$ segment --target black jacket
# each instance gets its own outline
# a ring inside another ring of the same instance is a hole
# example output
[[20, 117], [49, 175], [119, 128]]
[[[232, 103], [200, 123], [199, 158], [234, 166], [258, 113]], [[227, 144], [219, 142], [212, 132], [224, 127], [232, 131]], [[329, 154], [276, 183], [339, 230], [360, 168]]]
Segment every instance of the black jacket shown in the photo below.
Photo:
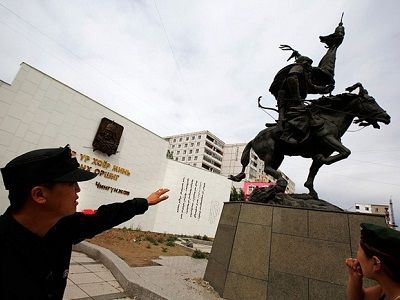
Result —
[[149, 207], [146, 199], [139, 198], [120, 203], [116, 203], [100, 206], [94, 215], [85, 215], [80, 212], [63, 218], [52, 227], [44, 237], [39, 237], [31, 232], [15, 220], [8, 209], [0, 218], [0, 299], [13, 300], [23, 300], [62, 299], [66, 285], [72, 249], [72, 245], [84, 240], [113, 227], [130, 219], [135, 215], [144, 213]]

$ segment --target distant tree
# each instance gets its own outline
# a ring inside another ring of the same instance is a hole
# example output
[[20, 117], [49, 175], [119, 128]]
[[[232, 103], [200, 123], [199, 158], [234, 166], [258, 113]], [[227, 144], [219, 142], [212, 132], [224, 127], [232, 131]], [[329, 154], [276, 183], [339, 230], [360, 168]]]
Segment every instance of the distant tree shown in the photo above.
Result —
[[236, 188], [232, 186], [230, 196], [230, 200], [228, 201], [238, 201], [239, 194], [237, 192]]
[[232, 187], [231, 190], [230, 197], [230, 201], [245, 201], [245, 195], [243, 189], [239, 188], [239, 193], [235, 187]]
[[240, 189], [240, 193], [238, 195], [238, 201], [245, 201], [245, 195], [243, 189]]

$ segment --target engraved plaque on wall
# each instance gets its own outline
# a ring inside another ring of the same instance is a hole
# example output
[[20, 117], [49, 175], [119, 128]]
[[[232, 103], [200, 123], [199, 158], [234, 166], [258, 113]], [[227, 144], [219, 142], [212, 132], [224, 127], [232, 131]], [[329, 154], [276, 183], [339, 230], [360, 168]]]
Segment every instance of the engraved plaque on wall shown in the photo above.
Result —
[[106, 118], [102, 118], [98, 129], [92, 144], [94, 151], [98, 150], [110, 156], [111, 155], [116, 153], [122, 134], [124, 127]]

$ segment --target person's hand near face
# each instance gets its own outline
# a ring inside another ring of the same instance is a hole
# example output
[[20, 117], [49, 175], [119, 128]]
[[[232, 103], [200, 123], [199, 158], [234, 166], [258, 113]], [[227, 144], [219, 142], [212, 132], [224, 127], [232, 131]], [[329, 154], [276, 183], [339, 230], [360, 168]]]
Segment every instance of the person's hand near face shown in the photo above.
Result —
[[358, 260], [354, 258], [347, 258], [345, 262], [345, 264], [346, 264], [349, 276], [358, 278], [362, 278], [363, 276], [361, 266]]

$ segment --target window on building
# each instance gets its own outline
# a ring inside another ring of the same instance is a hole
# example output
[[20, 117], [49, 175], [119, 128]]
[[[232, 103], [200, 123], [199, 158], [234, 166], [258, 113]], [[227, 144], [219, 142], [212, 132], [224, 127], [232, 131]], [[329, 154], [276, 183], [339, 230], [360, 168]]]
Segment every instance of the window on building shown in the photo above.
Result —
[[197, 142], [197, 146], [200, 146], [200, 142]]
[[178, 157], [175, 157], [176, 162], [178, 159]]
[[172, 145], [172, 148], [175, 148], [175, 145]]
[[177, 152], [177, 155], [181, 154], [180, 153], [179, 149]]
[[185, 142], [184, 147], [187, 147], [189, 145], [186, 143]]
[[194, 140], [195, 138], [195, 136], [192, 136], [191, 139]]
[[361, 208], [357, 205], [356, 204], [355, 209], [359, 209]]
[[178, 144], [178, 148], [181, 148], [181, 146], [182, 145]]
[[189, 150], [189, 154], [192, 154], [192, 150]]
[[173, 142], [176, 142], [176, 138], [175, 139], [174, 137]]
[[188, 160], [189, 161], [191, 161], [191, 157], [189, 155]]
[[190, 146], [193, 147], [194, 145], [194, 143], [190, 143]]
[[194, 156], [194, 160], [197, 160], [197, 156]]
[[380, 210], [377, 208], [375, 208], [375, 212], [378, 212]]
[[180, 160], [185, 161], [185, 157], [181, 157], [183, 158]]
[[190, 140], [189, 139], [189, 137], [186, 137], [186, 141]]
[[182, 138], [179, 138], [180, 143], [182, 140]]
[[201, 139], [201, 135], [198, 135], [198, 139]]
[[198, 165], [195, 163], [192, 165], [196, 167]]
[[197, 150], [194, 152], [199, 153], [199, 149], [195, 149]]
[[186, 154], [186, 150], [183, 150], [183, 154]]
[[366, 207], [365, 210], [368, 211], [369, 211], [369, 207]]

